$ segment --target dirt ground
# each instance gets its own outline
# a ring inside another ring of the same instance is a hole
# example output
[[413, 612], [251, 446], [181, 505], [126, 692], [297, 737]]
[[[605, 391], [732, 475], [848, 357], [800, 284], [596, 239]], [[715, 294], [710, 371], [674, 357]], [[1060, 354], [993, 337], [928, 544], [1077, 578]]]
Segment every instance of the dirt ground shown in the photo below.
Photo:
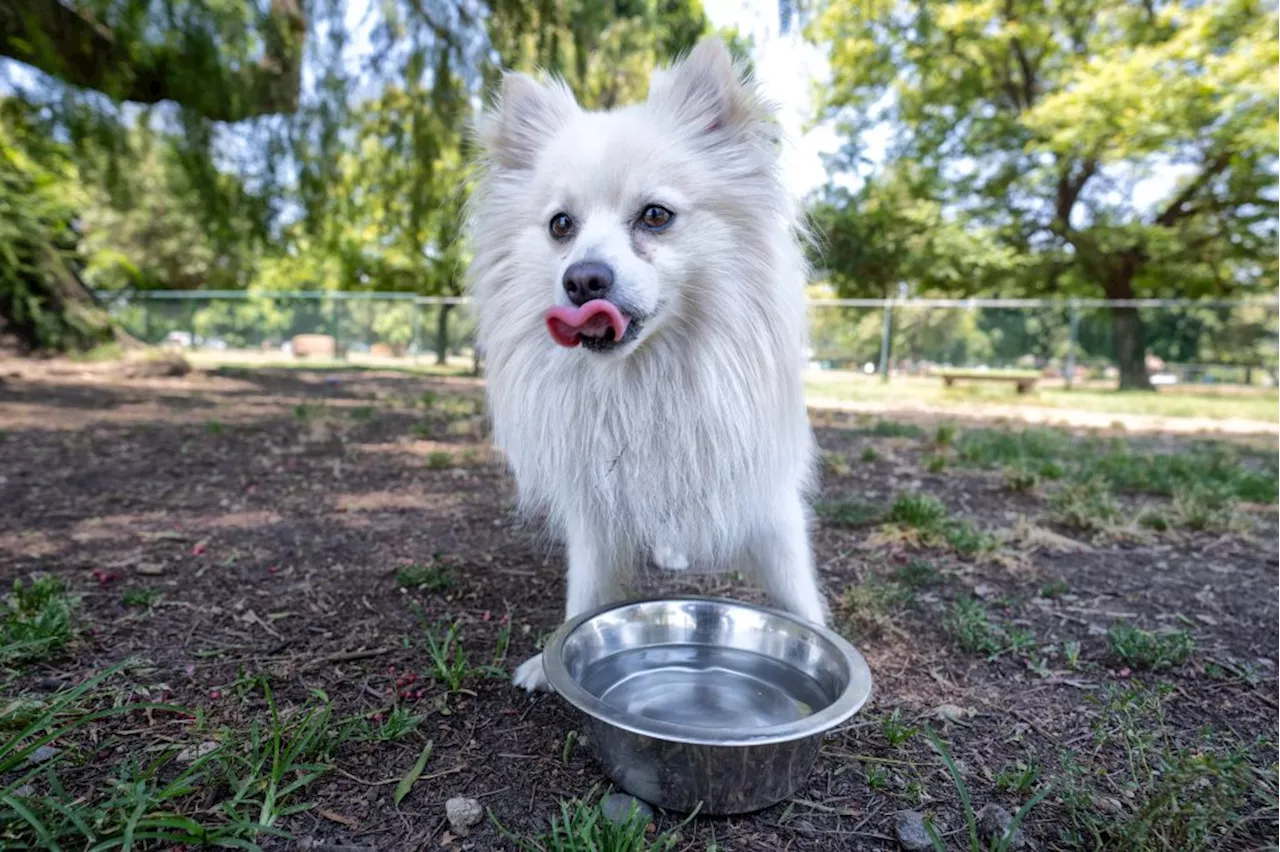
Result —
[[[191, 709], [191, 716], [144, 713], [113, 717], [55, 745], [84, 759], [64, 761], [60, 777], [70, 796], [92, 798], [121, 761], [243, 730], [268, 707], [254, 678], [266, 676], [282, 714], [323, 699], [337, 716], [382, 721], [398, 707], [425, 718], [407, 737], [346, 742], [303, 798], [310, 806], [279, 823], [292, 839], [258, 838], [268, 849], [515, 849], [488, 819], [460, 838], [445, 821], [444, 802], [455, 795], [476, 798], [508, 832], [527, 837], [545, 831], [560, 802], [606, 786], [569, 710], [554, 695], [527, 696], [485, 666], [508, 670], [533, 653], [561, 616], [563, 581], [560, 549], [511, 513], [512, 484], [485, 438], [481, 385], [475, 380], [360, 371], [199, 371], [179, 379], [125, 379], [111, 366], [0, 364], [0, 586], [38, 574], [54, 575], [80, 598], [78, 635], [65, 651], [0, 671], [0, 700], [58, 689], [133, 657], [113, 688]], [[820, 445], [829, 453], [814, 535], [816, 560], [837, 624], [867, 656], [877, 685], [870, 706], [827, 740], [807, 788], [783, 804], [746, 817], [696, 820], [680, 827], [676, 849], [733, 850], [899, 849], [896, 814], [908, 809], [929, 815], [950, 848], [971, 848], [956, 786], [924, 729], [946, 741], [975, 808], [994, 803], [1012, 812], [1049, 784], [1022, 829], [1038, 848], [1272, 848], [1276, 847], [1277, 521], [1274, 502], [1243, 502], [1230, 528], [1105, 531], [1073, 529], [1053, 518], [1047, 484], [1013, 489], [1001, 471], [949, 464], [933, 428], [877, 428], [864, 415], [815, 413]], [[976, 552], [911, 528], [841, 512], [843, 504], [889, 506], [904, 491], [940, 497], [954, 521], [989, 538]], [[432, 670], [423, 636], [455, 623], [472, 668], [452, 692]], [[653, 576], [647, 588], [761, 598], [732, 576], [695, 581]], [[1117, 629], [1145, 637], [1181, 636], [1191, 652], [1120, 655]], [[1166, 495], [1120, 495], [1121, 521], [1172, 504]], [[392, 792], [429, 740], [434, 744], [424, 772], [398, 805]], [[1148, 436], [1159, 452], [1178, 451], [1187, 438]], [[676, 828], [681, 818], [659, 813], [653, 831]], [[410, 565], [436, 579], [414, 589]], [[1197, 816], [1201, 804], [1220, 799], [1220, 810]]]

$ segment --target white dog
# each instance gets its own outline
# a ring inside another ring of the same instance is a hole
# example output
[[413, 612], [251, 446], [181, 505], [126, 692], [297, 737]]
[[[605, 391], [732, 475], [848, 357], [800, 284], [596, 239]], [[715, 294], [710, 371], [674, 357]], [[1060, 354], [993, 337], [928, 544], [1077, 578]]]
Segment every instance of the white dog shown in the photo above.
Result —
[[[564, 85], [507, 73], [499, 101], [478, 123], [483, 171], [470, 214], [475, 257], [469, 278], [478, 309], [478, 341], [485, 355], [495, 442], [509, 458], [523, 508], [546, 514], [568, 547], [566, 618], [621, 598], [621, 583], [653, 553], [664, 567], [740, 568], [760, 582], [777, 605], [812, 622], [824, 623], [826, 611], [813, 571], [804, 498], [813, 473], [813, 442], [802, 394], [806, 271], [793, 208], [778, 178], [780, 137], [770, 108], [735, 66], [723, 43], [708, 38], [675, 66], [655, 73], [645, 103], [607, 112], [584, 112]], [[513, 682], [528, 689], [547, 687], [540, 654], [519, 666]]]

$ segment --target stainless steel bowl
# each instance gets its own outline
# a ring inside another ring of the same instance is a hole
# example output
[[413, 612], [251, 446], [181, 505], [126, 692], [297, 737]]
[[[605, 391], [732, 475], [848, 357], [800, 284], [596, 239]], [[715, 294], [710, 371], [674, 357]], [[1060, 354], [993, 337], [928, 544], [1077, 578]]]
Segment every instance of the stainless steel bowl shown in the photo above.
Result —
[[863, 706], [873, 689], [869, 669], [862, 655], [836, 633], [780, 611], [722, 599], [683, 597], [611, 605], [573, 618], [555, 632], [544, 649], [544, 669], [552, 688], [583, 715], [592, 744], [607, 776], [633, 796], [665, 809], [687, 812], [697, 807], [706, 815], [752, 812], [785, 799], [806, 782], [825, 732], [847, 720]]

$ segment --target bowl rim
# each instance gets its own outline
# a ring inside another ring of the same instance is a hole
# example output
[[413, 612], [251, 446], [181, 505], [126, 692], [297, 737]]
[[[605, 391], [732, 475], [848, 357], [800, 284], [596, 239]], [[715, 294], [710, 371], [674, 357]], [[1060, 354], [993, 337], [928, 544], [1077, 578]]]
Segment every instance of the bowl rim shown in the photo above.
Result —
[[[784, 743], [821, 735], [853, 716], [867, 703], [874, 689], [869, 667], [863, 655], [850, 643], [834, 631], [779, 609], [727, 598], [695, 595], [649, 597], [606, 604], [580, 614], [562, 624], [545, 644], [543, 654], [544, 672], [553, 690], [575, 708], [596, 720], [631, 733], [677, 743], [710, 746], [754, 746]], [[849, 684], [833, 702], [814, 714], [795, 721], [754, 729], [750, 734], [716, 734], [678, 724], [647, 719], [623, 712], [589, 692], [569, 675], [562, 658], [564, 642], [584, 623], [608, 612], [650, 603], [687, 603], [726, 604], [768, 614], [800, 625], [825, 639], [843, 655], [850, 670]]]

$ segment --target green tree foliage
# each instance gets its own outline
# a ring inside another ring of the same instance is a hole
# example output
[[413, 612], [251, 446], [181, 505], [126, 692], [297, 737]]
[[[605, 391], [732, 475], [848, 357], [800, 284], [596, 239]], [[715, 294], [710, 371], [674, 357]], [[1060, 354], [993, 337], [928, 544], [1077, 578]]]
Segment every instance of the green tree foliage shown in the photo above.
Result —
[[[460, 224], [468, 188], [467, 126], [488, 82], [504, 67], [562, 74], [585, 106], [607, 107], [642, 95], [652, 66], [690, 47], [707, 27], [699, 0], [548, 0], [532, 4], [516, 0], [391, 0], [371, 3], [361, 18], [339, 0], [137, 0], [39, 0], [17, 4], [0, 0], [0, 53], [48, 74], [18, 88], [14, 100], [52, 116], [55, 130], [72, 141], [67, 153], [87, 191], [81, 211], [88, 239], [83, 249], [94, 283], [112, 286], [388, 289], [431, 295], [459, 295], [464, 253]], [[450, 310], [437, 313], [439, 353], [443, 359]], [[210, 320], [221, 329], [235, 318]]]
[[106, 316], [77, 278], [74, 263], [79, 237], [72, 225], [83, 197], [75, 167], [65, 146], [51, 141], [47, 124], [12, 100], [0, 100], [0, 333], [14, 338], [23, 348], [87, 349], [110, 338], [111, 328]]
[[[1198, 3], [1085, 0], [1057, 3], [998, 0], [903, 4], [880, 0], [832, 0], [813, 25], [813, 36], [830, 44], [833, 78], [821, 104], [826, 115], [838, 119], [849, 141], [834, 166], [868, 172], [860, 140], [872, 128], [886, 122], [893, 132], [884, 162], [856, 193], [830, 192], [817, 213], [829, 236], [826, 265], [851, 270], [841, 289], [881, 292], [889, 281], [907, 280], [948, 293], [1071, 294], [1123, 299], [1175, 296], [1243, 295], [1273, 290], [1276, 273], [1277, 62], [1280, 56], [1275, 5], [1245, 0]], [[1123, 388], [1147, 388], [1144, 327], [1137, 309], [1117, 308], [1112, 311], [1112, 340]], [[1169, 186], [1152, 204], [1135, 204], [1135, 190], [1152, 177], [1168, 176]]]

